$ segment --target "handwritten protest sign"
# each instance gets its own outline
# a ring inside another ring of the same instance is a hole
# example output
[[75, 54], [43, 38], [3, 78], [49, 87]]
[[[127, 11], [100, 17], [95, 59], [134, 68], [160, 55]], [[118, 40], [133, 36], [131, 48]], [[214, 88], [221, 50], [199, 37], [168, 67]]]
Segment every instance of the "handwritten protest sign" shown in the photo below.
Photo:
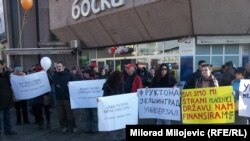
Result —
[[104, 79], [100, 80], [95, 80], [81, 81], [77, 81], [69, 82], [69, 89], [70, 95], [71, 109], [82, 108], [96, 108], [97, 106], [97, 98], [103, 96], [103, 92], [102, 88], [105, 81]]
[[148, 88], [144, 89], [140, 89], [136, 92], [138, 92], [139, 104], [139, 118], [151, 118], [162, 119], [175, 120], [179, 121], [181, 117], [180, 110], [180, 93], [179, 88]]
[[239, 98], [239, 116], [241, 116], [250, 117], [250, 80], [244, 79], [246, 80], [241, 80], [239, 90], [240, 91]]
[[191, 89], [183, 90], [182, 93], [182, 115], [183, 123], [194, 124], [203, 124], [224, 123], [233, 123], [235, 119], [235, 107], [232, 86], [228, 86], [226, 87], [219, 87], [196, 89]]
[[134, 124], [138, 124], [138, 98], [136, 93], [130, 93], [128, 94], [124, 94], [112, 96], [103, 97], [99, 97], [98, 100], [98, 125], [99, 131], [109, 131], [121, 129], [125, 128], [128, 124], [132, 125]]
[[48, 78], [46, 72], [42, 71], [40, 72], [39, 72], [23, 76], [11, 75], [10, 79], [11, 81], [11, 85], [16, 99], [18, 100], [22, 100], [34, 98], [51, 91], [51, 89]]

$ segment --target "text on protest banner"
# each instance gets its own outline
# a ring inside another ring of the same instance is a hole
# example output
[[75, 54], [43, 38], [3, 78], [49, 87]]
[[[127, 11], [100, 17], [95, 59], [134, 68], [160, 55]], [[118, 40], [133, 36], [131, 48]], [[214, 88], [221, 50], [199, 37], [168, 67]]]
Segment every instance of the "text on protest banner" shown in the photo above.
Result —
[[39, 72], [23, 76], [11, 75], [10, 79], [11, 81], [11, 85], [16, 99], [18, 100], [22, 100], [34, 98], [51, 91], [50, 83], [49, 82], [46, 72], [42, 71], [40, 72]]
[[153, 118], [162, 119], [175, 120], [180, 121], [181, 116], [180, 109], [180, 93], [179, 88], [147, 88], [145, 89], [140, 89], [137, 91], [139, 100], [139, 118]]
[[103, 97], [99, 97], [98, 100], [98, 125], [99, 131], [110, 131], [115, 130], [122, 129], [126, 127], [126, 125], [131, 125], [138, 124], [138, 98], [136, 93], [130, 93], [128, 94], [124, 94], [112, 96]]
[[183, 90], [182, 93], [182, 117], [183, 123], [194, 124], [203, 124], [224, 123], [232, 123], [234, 122], [235, 112], [235, 107], [232, 86], [229, 86], [225, 87], [219, 87], [196, 89], [191, 89]]
[[244, 79], [246, 80], [241, 80], [239, 90], [240, 91], [239, 98], [239, 116], [241, 116], [250, 117], [250, 80]]
[[79, 81], [75, 81], [69, 82], [69, 89], [70, 97], [71, 109], [82, 108], [96, 108], [97, 106], [97, 98], [103, 96], [103, 92], [102, 88], [105, 81], [104, 79], [100, 80], [93, 80]]

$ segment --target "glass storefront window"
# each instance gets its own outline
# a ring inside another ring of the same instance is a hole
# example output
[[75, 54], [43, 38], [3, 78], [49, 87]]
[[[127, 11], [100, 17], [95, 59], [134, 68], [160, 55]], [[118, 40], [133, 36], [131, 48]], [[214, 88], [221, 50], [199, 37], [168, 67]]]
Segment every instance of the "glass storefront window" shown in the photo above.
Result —
[[164, 54], [164, 42], [157, 42], [157, 54]]
[[111, 70], [114, 70], [114, 60], [107, 60], [106, 62], [106, 66], [107, 64], [108, 66]]
[[212, 56], [212, 63], [210, 63], [214, 65], [212, 66], [218, 66], [219, 67], [223, 65], [223, 56]]
[[147, 44], [139, 44], [138, 47], [138, 51], [137, 49], [138, 53], [136, 53], [140, 56], [145, 55], [147, 55], [148, 50], [147, 49]]
[[239, 56], [225, 56], [225, 62], [232, 61], [235, 66], [238, 67], [239, 67]]
[[97, 58], [96, 53], [96, 49], [92, 49], [94, 50], [89, 50], [89, 57], [90, 59], [94, 59]]
[[204, 60], [208, 63], [210, 63], [210, 56], [196, 56], [195, 63], [196, 68], [197, 70], [197, 65], [200, 60]]
[[147, 55], [157, 55], [157, 49], [156, 42], [152, 43], [148, 43], [148, 51]]
[[225, 54], [239, 54], [239, 45], [238, 44], [235, 44], [231, 45], [225, 45]]
[[195, 68], [195, 69], [197, 68], [197, 64], [199, 60], [206, 60], [208, 64], [209, 63], [211, 64], [215, 67], [220, 67], [224, 64], [229, 61], [233, 61], [236, 67], [239, 67], [240, 63], [240, 58], [239, 60], [240, 52], [240, 48], [239, 44], [230, 44], [226, 45], [221, 44], [217, 45], [197, 45], [196, 48]]
[[209, 55], [210, 53], [210, 45], [197, 45], [196, 48], [196, 54], [203, 55]]
[[212, 45], [212, 54], [223, 54], [223, 45]]
[[157, 55], [157, 46], [156, 41], [155, 43], [141, 44], [138, 45], [138, 55], [141, 55], [139, 56], [144, 55]]
[[175, 47], [177, 48], [173, 48], [166, 50], [165, 49], [165, 54], [171, 54], [169, 55], [175, 54], [179, 54], [179, 47]]

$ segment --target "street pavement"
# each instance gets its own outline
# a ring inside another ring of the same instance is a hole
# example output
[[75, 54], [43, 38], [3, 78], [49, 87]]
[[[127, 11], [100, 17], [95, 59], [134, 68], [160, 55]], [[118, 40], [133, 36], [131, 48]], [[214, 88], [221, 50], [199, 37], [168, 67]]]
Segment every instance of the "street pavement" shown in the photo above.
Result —
[[[5, 135], [1, 134], [0, 137], [0, 141], [110, 141], [112, 140], [107, 134], [103, 132], [95, 133], [86, 133], [84, 127], [85, 122], [84, 115], [84, 109], [78, 109], [74, 111], [76, 118], [76, 123], [79, 129], [78, 133], [73, 133], [69, 132], [65, 133], [62, 133], [60, 127], [59, 129], [59, 125], [56, 111], [53, 107], [53, 109], [51, 109], [51, 129], [46, 129], [46, 127], [42, 130], [38, 128], [38, 125], [34, 124], [34, 118], [30, 113], [29, 116], [30, 124], [17, 125], [13, 124], [13, 130], [17, 132], [17, 134], [15, 135]], [[139, 125], [152, 124], [154, 124], [155, 120], [151, 119], [140, 119], [139, 121]], [[16, 123], [15, 111], [14, 108], [11, 110], [12, 116], [12, 123]], [[182, 124], [179, 122], [174, 122], [175, 125]], [[242, 121], [240, 121], [241, 124], [246, 124]]]
[[33, 121], [34, 123], [34, 117], [30, 114], [29, 116], [30, 124], [16, 125], [16, 120], [15, 113], [14, 109], [11, 110], [12, 116], [13, 130], [17, 132], [17, 134], [15, 135], [0, 135], [0, 141], [84, 141], [107, 141], [111, 140], [106, 136], [106, 134], [102, 132], [96, 133], [85, 133], [84, 130], [84, 111], [82, 110], [76, 110], [75, 112], [76, 118], [76, 122], [79, 130], [78, 133], [72, 133], [68, 132], [66, 133], [62, 133], [58, 123], [57, 114], [55, 109], [51, 109], [51, 129], [46, 129], [46, 125], [43, 130], [39, 129], [37, 125], [32, 123]]

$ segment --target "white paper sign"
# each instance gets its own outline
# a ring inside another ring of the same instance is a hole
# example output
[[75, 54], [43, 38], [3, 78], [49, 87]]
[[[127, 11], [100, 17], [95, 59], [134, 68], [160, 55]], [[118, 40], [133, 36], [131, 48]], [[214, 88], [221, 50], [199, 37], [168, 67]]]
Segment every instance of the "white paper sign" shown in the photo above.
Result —
[[23, 76], [11, 75], [10, 79], [11, 81], [11, 85], [16, 99], [18, 100], [22, 100], [34, 98], [51, 91], [51, 89], [47, 74], [43, 71], [42, 71], [40, 72], [39, 72]]
[[250, 117], [250, 80], [246, 79], [242, 80], [241, 79], [239, 90], [240, 91], [239, 98], [239, 116], [241, 116]]
[[96, 108], [97, 106], [97, 98], [103, 96], [103, 92], [102, 87], [106, 80], [104, 79], [100, 79], [102, 80], [93, 80], [79, 81], [75, 81], [69, 82], [69, 91], [70, 95], [71, 109], [82, 108]]
[[133, 125], [138, 124], [138, 98], [136, 93], [130, 93], [128, 94], [124, 94], [112, 96], [103, 97], [99, 97], [98, 100], [98, 123], [99, 131], [110, 131], [115, 130], [122, 129], [126, 127], [126, 125]]
[[180, 93], [179, 88], [147, 88], [145, 89], [140, 89], [137, 91], [139, 100], [139, 118], [154, 118], [158, 119], [175, 120], [180, 121], [181, 116], [180, 109]]

